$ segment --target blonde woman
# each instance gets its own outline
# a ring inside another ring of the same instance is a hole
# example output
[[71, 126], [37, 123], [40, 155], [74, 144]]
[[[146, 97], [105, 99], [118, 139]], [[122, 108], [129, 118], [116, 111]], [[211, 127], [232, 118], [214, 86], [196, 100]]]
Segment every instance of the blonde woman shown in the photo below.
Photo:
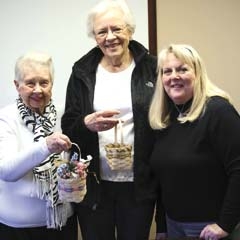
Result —
[[[173, 44], [164, 49], [159, 53], [157, 82], [149, 113], [150, 124], [156, 134], [156, 143], [151, 158], [151, 165], [154, 171], [161, 190], [161, 200], [165, 209], [168, 237], [178, 238], [188, 236], [216, 240], [228, 236], [240, 219], [240, 196], [239, 192], [240, 186], [240, 116], [233, 106], [228, 95], [209, 80], [203, 61], [196, 50], [189, 45]], [[156, 216], [159, 222], [164, 216]], [[160, 234], [157, 234], [157, 239], [160, 239]]]

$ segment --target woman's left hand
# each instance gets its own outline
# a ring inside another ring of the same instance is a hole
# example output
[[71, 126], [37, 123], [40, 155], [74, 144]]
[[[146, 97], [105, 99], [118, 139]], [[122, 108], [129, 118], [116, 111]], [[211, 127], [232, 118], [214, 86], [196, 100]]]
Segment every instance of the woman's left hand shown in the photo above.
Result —
[[218, 240], [223, 238], [229, 235], [228, 234], [228, 233], [222, 229], [219, 225], [215, 224], [210, 224], [206, 226], [202, 231], [200, 235], [200, 239], [201, 238], [205, 240]]

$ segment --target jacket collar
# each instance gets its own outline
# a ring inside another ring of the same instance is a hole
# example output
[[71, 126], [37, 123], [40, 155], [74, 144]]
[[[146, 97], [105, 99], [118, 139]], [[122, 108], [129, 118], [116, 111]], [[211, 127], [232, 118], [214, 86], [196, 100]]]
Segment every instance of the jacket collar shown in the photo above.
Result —
[[[74, 64], [74, 69], [75, 67], [77, 71], [82, 71], [86, 72], [87, 71], [90, 73], [95, 73], [98, 65], [101, 60], [103, 56], [103, 54], [100, 48], [99, 47], [95, 47], [92, 49], [85, 55]], [[129, 49], [133, 56], [134, 60], [136, 63], [136, 64], [146, 55], [144, 54], [148, 54], [148, 50], [141, 44], [138, 42], [134, 40], [131, 40], [129, 43]]]

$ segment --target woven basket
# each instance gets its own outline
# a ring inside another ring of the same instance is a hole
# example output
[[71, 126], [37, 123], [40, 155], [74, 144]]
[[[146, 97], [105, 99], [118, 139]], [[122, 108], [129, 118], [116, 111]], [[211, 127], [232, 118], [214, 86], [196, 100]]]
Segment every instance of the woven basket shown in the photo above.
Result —
[[86, 186], [86, 178], [82, 179], [78, 177], [77, 178], [73, 178], [65, 179], [59, 177], [58, 180], [58, 188], [59, 198], [61, 201], [68, 202], [74, 202], [78, 203], [81, 202], [86, 194], [87, 191]]
[[115, 141], [116, 142], [105, 145], [106, 156], [107, 162], [111, 169], [114, 170], [128, 170], [132, 168], [133, 161], [132, 156], [132, 145], [126, 144], [124, 144], [123, 137], [123, 132], [122, 123], [120, 119], [119, 124], [120, 133], [121, 139], [121, 141], [122, 142], [118, 143], [117, 136], [117, 125], [115, 126], [114, 133]]
[[[72, 177], [70, 178], [62, 178], [58, 175], [58, 187], [59, 199], [64, 202], [74, 202], [78, 203], [81, 202], [86, 194], [87, 190], [86, 185], [86, 177], [82, 178], [77, 174], [75, 173], [71, 173]], [[74, 143], [72, 143], [74, 150], [78, 157], [79, 162], [81, 158], [81, 154], [80, 149], [78, 145]], [[67, 154], [68, 157], [71, 154]]]

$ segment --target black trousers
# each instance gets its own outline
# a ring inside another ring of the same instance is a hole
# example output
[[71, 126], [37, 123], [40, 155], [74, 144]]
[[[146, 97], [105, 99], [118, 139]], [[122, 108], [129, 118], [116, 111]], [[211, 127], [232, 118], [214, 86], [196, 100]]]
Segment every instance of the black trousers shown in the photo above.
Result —
[[77, 205], [76, 210], [81, 230], [83, 240], [116, 240], [114, 239], [123, 240], [148, 240], [154, 212], [154, 200], [137, 203], [135, 200], [134, 188], [133, 183], [124, 183], [105, 181], [101, 181], [101, 201], [96, 210], [92, 210], [80, 204]]
[[45, 227], [22, 228], [15, 228], [7, 226], [1, 223], [0, 224], [0, 239], [3, 240], [76, 240], [78, 239], [77, 234], [77, 220], [76, 216], [72, 216], [72, 217], [68, 219], [66, 227], [65, 225], [61, 230], [49, 229]]

